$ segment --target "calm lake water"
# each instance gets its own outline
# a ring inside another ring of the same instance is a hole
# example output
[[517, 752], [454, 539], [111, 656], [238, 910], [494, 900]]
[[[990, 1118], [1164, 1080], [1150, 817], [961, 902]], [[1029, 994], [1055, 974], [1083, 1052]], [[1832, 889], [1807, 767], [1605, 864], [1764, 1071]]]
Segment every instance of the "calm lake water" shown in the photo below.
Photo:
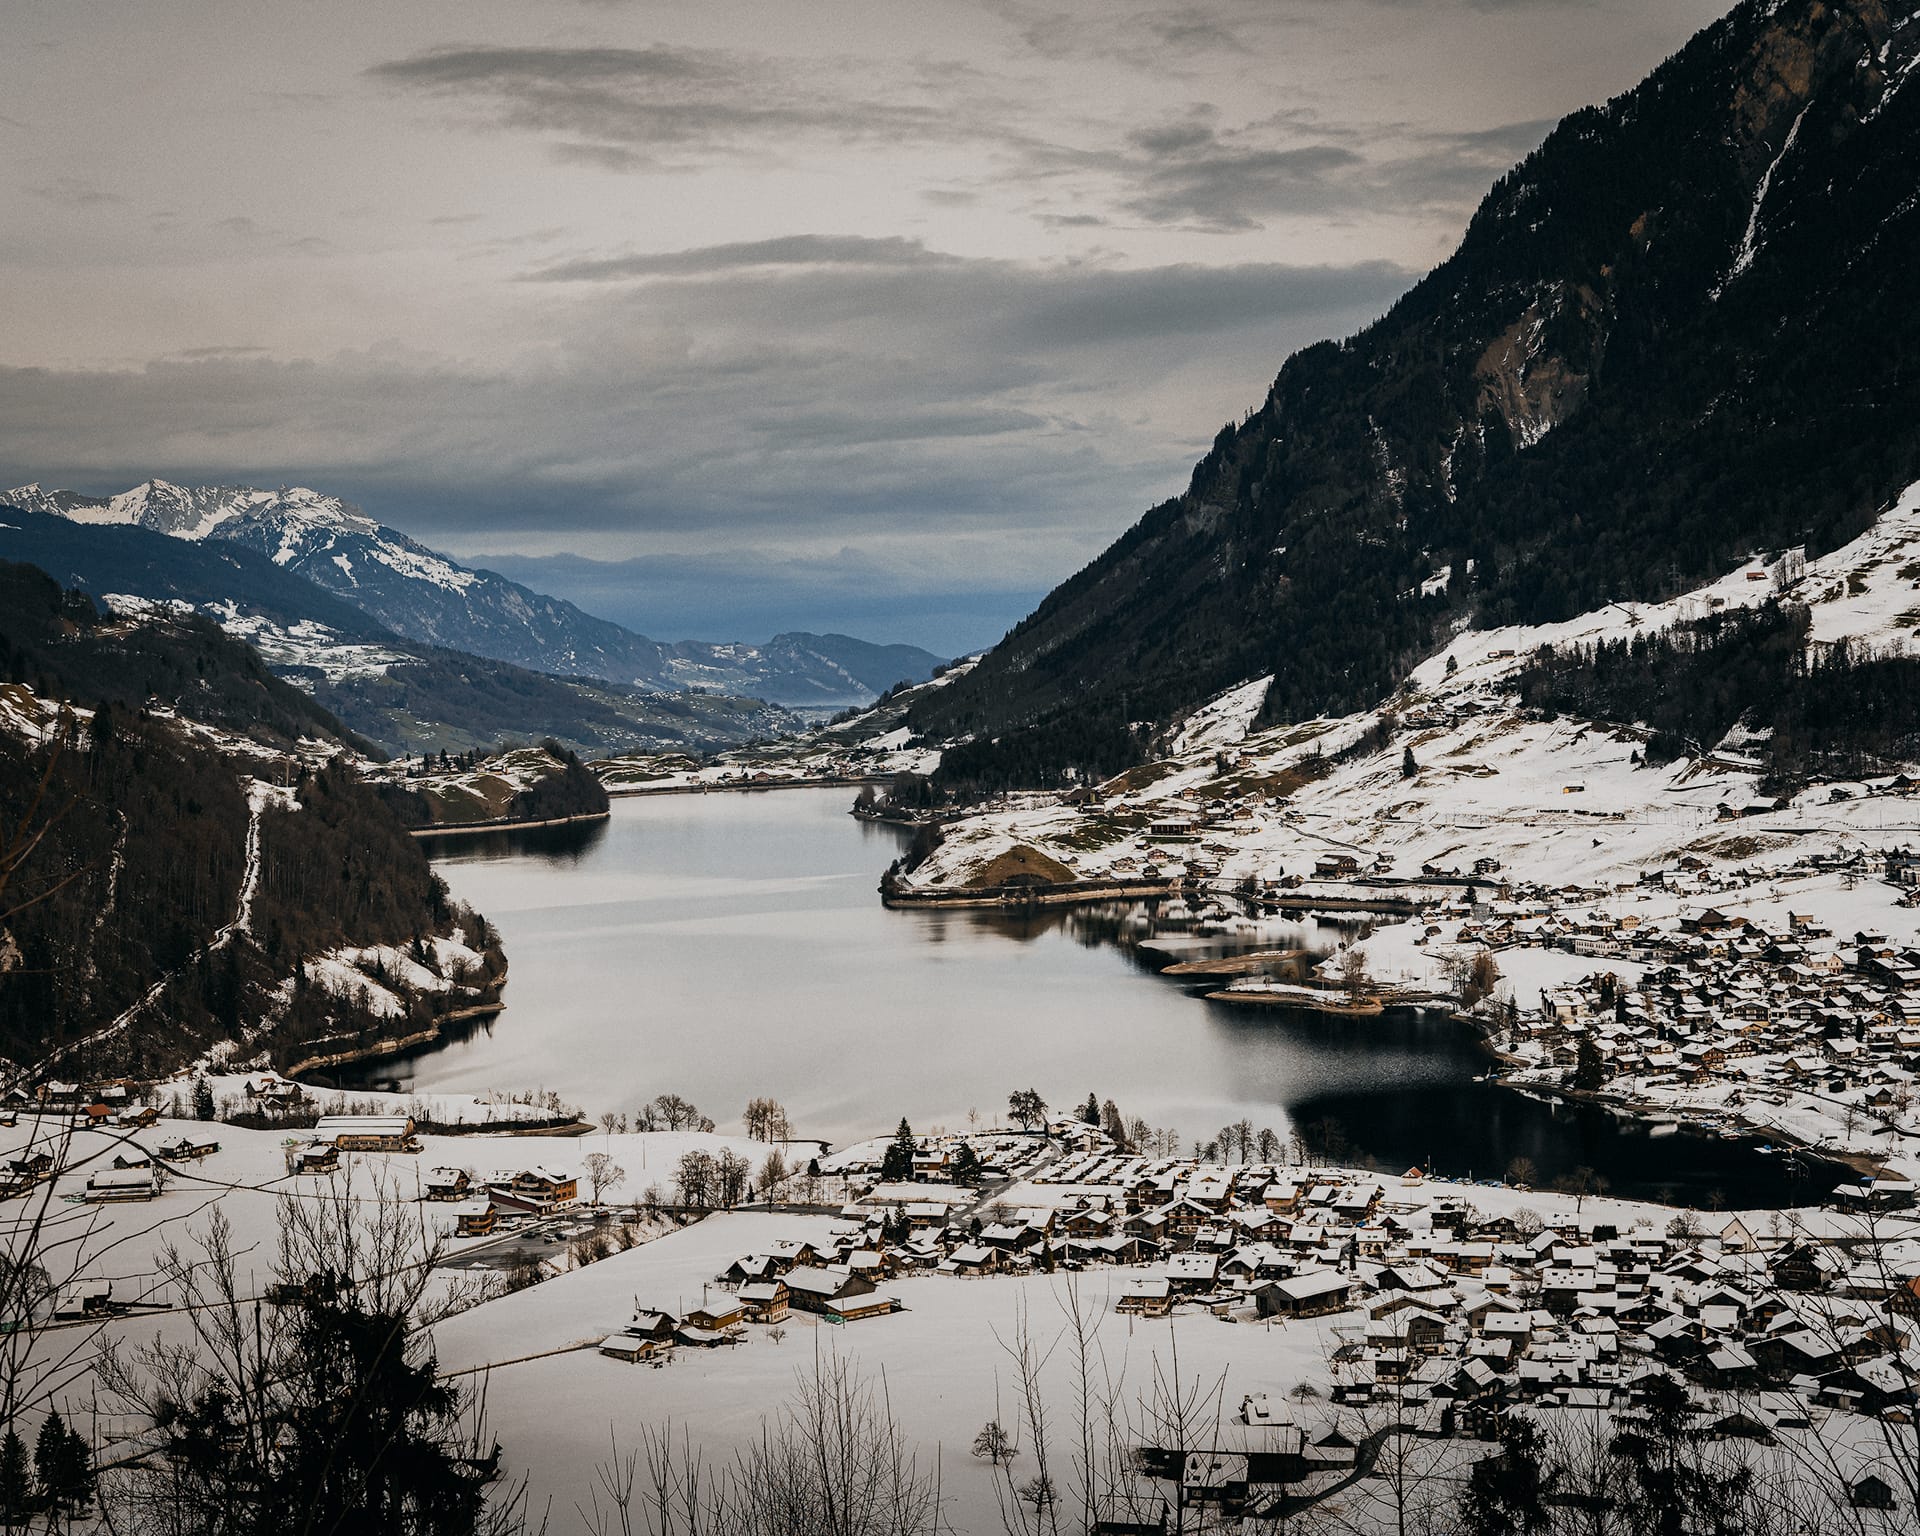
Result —
[[[749, 1097], [768, 1094], [785, 1104], [798, 1133], [842, 1143], [889, 1129], [904, 1114], [919, 1130], [992, 1122], [1013, 1089], [1034, 1086], [1053, 1104], [1082, 1103], [1090, 1090], [1195, 1142], [1242, 1118], [1281, 1131], [1335, 1119], [1352, 1145], [1396, 1169], [1415, 1162], [1454, 1174], [1498, 1175], [1515, 1155], [1530, 1157], [1545, 1179], [1582, 1164], [1604, 1173], [1617, 1193], [1758, 1204], [1792, 1194], [1779, 1160], [1738, 1144], [1688, 1135], [1653, 1139], [1594, 1109], [1549, 1105], [1472, 1080], [1487, 1065], [1466, 1029], [1437, 1015], [1400, 1010], [1376, 1021], [1216, 1005], [1154, 970], [1163, 959], [1140, 951], [1120, 912], [1055, 910], [1029, 919], [1000, 913], [887, 912], [876, 897], [877, 877], [904, 842], [899, 831], [850, 818], [847, 790], [620, 798], [608, 824], [437, 841], [434, 860], [455, 893], [485, 913], [502, 932], [511, 968], [504, 1013], [463, 1039], [365, 1069], [356, 1080], [426, 1091], [551, 1088], [595, 1117], [675, 1091], [733, 1130]], [[1291, 926], [1278, 945], [1330, 949], [1338, 932], [1309, 922]]]

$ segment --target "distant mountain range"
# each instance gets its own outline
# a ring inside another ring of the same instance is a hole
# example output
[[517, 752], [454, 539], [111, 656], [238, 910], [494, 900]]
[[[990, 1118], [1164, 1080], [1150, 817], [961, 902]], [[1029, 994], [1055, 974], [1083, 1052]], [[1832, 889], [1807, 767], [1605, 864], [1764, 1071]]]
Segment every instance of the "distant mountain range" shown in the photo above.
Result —
[[486, 657], [403, 639], [355, 607], [242, 544], [230, 541], [191, 542], [135, 526], [94, 526], [63, 515], [0, 506], [0, 559], [28, 564], [124, 613], [189, 609], [218, 620], [231, 635], [248, 643], [279, 677], [294, 682], [347, 727], [386, 752], [459, 751], [551, 736], [582, 753], [599, 756], [628, 751], [709, 751], [798, 730], [803, 722], [789, 711], [758, 700], [561, 677]]
[[[897, 682], [927, 679], [942, 659], [915, 647], [878, 645], [839, 635], [785, 634], [763, 645], [694, 642], [661, 643], [488, 571], [471, 569], [372, 519], [342, 499], [305, 488], [266, 490], [241, 486], [182, 486], [151, 479], [118, 495], [103, 497], [30, 485], [0, 494], [1, 503], [94, 530], [143, 530], [209, 549], [243, 548], [332, 601], [321, 604], [285, 582], [205, 593], [202, 570], [195, 578], [196, 595], [160, 590], [174, 581], [163, 555], [146, 551], [134, 583], [126, 561], [106, 540], [88, 544], [88, 559], [109, 560], [124, 573], [118, 590], [145, 597], [183, 596], [199, 605], [223, 600], [249, 607], [271, 603], [285, 619], [310, 617], [343, 632], [342, 604], [392, 635], [541, 672], [661, 690], [697, 689], [797, 706], [838, 707], [867, 701]], [[61, 580], [99, 590], [94, 570], [54, 571]]]
[[1920, 471], [1920, 323], [1912, 282], [1920, 263], [1920, 41], [1911, 6], [1876, 0], [1746, 0], [1621, 98], [1571, 115], [1485, 198], [1455, 254], [1360, 335], [1311, 347], [1287, 360], [1258, 409], [1222, 428], [1183, 494], [1153, 509], [1043, 603], [965, 677], [915, 703], [912, 727], [932, 737], [971, 736], [944, 756], [941, 774], [960, 789], [1103, 778], [1138, 761], [1186, 714], [1238, 684], [1270, 675], [1260, 726], [1373, 708], [1462, 627], [1556, 622], [1619, 600], [1660, 599], [1716, 579], [1755, 552], [1804, 545], [1813, 557], [1856, 537]]

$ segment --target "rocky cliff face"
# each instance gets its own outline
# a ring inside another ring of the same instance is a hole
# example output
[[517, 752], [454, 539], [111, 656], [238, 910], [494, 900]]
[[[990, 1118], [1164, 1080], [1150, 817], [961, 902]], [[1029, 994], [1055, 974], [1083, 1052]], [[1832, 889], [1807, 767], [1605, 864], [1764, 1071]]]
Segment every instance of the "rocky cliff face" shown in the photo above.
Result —
[[1365, 333], [1291, 357], [1258, 410], [1222, 430], [1182, 496], [1152, 511], [1053, 595], [962, 683], [925, 701], [914, 723], [927, 732], [975, 734], [944, 771], [979, 784], [1046, 781], [1123, 766], [1166, 723], [1235, 682], [1272, 672], [1268, 722], [1374, 703], [1459, 624], [1554, 619], [1622, 597], [1663, 597], [1728, 568], [1754, 549], [1795, 542], [1828, 549], [1857, 533], [1920, 469], [1920, 379], [1908, 360], [1920, 326], [1905, 294], [1920, 263], [1920, 91], [1909, 86], [1920, 56], [1920, 21], [1877, 0], [1753, 0], [1699, 36], [1631, 93], [1570, 117], [1484, 199], [1457, 252]]

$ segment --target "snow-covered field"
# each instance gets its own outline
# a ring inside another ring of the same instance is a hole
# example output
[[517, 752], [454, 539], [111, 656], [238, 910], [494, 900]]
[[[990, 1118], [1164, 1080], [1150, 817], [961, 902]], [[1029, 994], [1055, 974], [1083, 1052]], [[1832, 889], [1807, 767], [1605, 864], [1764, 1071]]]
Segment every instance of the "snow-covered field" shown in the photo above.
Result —
[[[204, 1224], [216, 1204], [235, 1230], [236, 1244], [257, 1254], [263, 1275], [271, 1266], [279, 1200], [310, 1197], [323, 1176], [287, 1173], [286, 1148], [309, 1141], [312, 1133], [295, 1128], [256, 1130], [225, 1123], [163, 1118], [147, 1129], [66, 1130], [61, 1120], [22, 1115], [17, 1126], [0, 1129], [0, 1162], [41, 1150], [56, 1154], [63, 1170], [55, 1182], [52, 1208], [89, 1235], [76, 1248], [89, 1256], [86, 1274], [113, 1281], [116, 1298], [166, 1305], [172, 1298], [158, 1277], [159, 1256], [166, 1243], [183, 1243]], [[354, 1153], [344, 1157], [345, 1177], [358, 1198], [371, 1198], [380, 1187], [417, 1200], [422, 1174], [437, 1167], [462, 1168], [482, 1179], [495, 1172], [544, 1165], [579, 1175], [590, 1152], [606, 1153], [625, 1177], [604, 1193], [610, 1204], [638, 1201], [656, 1186], [664, 1200], [673, 1200], [674, 1174], [683, 1155], [697, 1150], [715, 1158], [725, 1150], [747, 1159], [757, 1173], [771, 1148], [743, 1138], [688, 1131], [564, 1137], [493, 1134], [423, 1135], [419, 1154]], [[77, 1205], [90, 1176], [125, 1158], [184, 1138], [219, 1143], [219, 1150], [200, 1160], [178, 1164], [158, 1198], [145, 1202]], [[409, 1106], [428, 1109], [440, 1123], [508, 1124], [535, 1111], [528, 1106], [447, 1095], [412, 1100], [393, 1095], [355, 1094], [343, 1106], [362, 1113], [406, 1113]], [[0, 1233], [14, 1247], [43, 1200], [44, 1188], [0, 1205]], [[210, 1078], [220, 1103], [243, 1104], [244, 1078]], [[75, 1265], [63, 1257], [48, 1266], [57, 1283], [75, 1272]], [[454, 1244], [460, 1250], [494, 1240], [472, 1238]], [[439, 1213], [430, 1203], [421, 1208], [431, 1219]]]
[[[1462, 868], [1491, 855], [1508, 877], [1565, 883], [1632, 880], [1643, 869], [1690, 851], [1720, 866], [1769, 868], [1817, 848], [1880, 846], [1920, 835], [1920, 802], [1886, 783], [1814, 787], [1774, 812], [1726, 822], [1721, 810], [1755, 803], [1761, 765], [1729, 745], [1709, 758], [1646, 766], [1644, 731], [1524, 717], [1504, 687], [1535, 649], [1649, 633], [1724, 608], [1756, 605], [1777, 592], [1772, 567], [1756, 561], [1693, 593], [1659, 604], [1616, 604], [1563, 624], [1460, 633], [1378, 711], [1250, 732], [1267, 680], [1254, 679], [1200, 708], [1172, 735], [1165, 760], [1105, 786], [1096, 809], [1043, 804], [992, 810], [948, 826], [946, 843], [913, 877], [923, 887], [957, 886], [1015, 843], [1026, 843], [1088, 878], [1125, 874], [1153, 861], [1173, 873], [1193, 854], [1219, 884], [1304, 875], [1313, 890], [1313, 865], [1327, 854], [1362, 852], [1398, 877], [1418, 877], [1425, 863]], [[1864, 536], [1805, 567], [1783, 590], [1812, 609], [1815, 646], [1847, 637], [1884, 649], [1913, 649], [1920, 598], [1920, 486], [1913, 487]], [[1193, 844], [1150, 839], [1151, 818], [1194, 813], [1209, 801], [1240, 806], [1240, 813], [1204, 824]], [[1339, 759], [1388, 713], [1400, 728], [1390, 748]], [[1884, 923], [1890, 903], [1859, 895], [1847, 908], [1873, 906]], [[1405, 777], [1403, 752], [1411, 748], [1418, 771]]]

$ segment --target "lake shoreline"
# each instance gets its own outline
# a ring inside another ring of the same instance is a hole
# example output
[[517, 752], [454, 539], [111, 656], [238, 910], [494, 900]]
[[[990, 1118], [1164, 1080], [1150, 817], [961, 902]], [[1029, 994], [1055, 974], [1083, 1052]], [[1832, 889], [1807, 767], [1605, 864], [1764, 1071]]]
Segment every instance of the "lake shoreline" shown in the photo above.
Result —
[[544, 819], [500, 820], [466, 823], [446, 823], [408, 829], [410, 836], [421, 839], [476, 834], [537, 830], [579, 824], [608, 821], [612, 813], [608, 810]]
[[[972, 1107], [991, 1114], [1015, 1085], [1080, 1102], [1089, 1088], [1186, 1140], [1247, 1117], [1301, 1125], [1323, 1111], [1354, 1128], [1383, 1165], [1441, 1157], [1438, 1169], [1501, 1169], [1525, 1155], [1550, 1179], [1591, 1164], [1625, 1194], [1703, 1204], [1716, 1188], [1741, 1205], [1786, 1200], [1784, 1161], [1714, 1137], [1698, 1142], [1677, 1162], [1629, 1125], [1592, 1107], [1578, 1115], [1499, 1089], [1485, 1039], [1446, 999], [1386, 1011], [1355, 1027], [1344, 1013], [1209, 1005], [1200, 966], [1176, 995], [1142, 986], [1150, 951], [1129, 941], [1168, 882], [1111, 881], [1065, 890], [944, 890], [926, 900], [878, 901], [874, 881], [902, 834], [848, 814], [842, 785], [811, 785], [812, 794], [754, 794], [777, 785], [738, 785], [728, 800], [685, 789], [623, 798], [608, 829], [572, 827], [429, 843], [454, 895], [495, 916], [520, 985], [502, 1023], [340, 1071], [341, 1086], [470, 1093], [539, 1084], [590, 1110], [630, 1108], [667, 1089], [725, 1120], [749, 1093], [774, 1093], [799, 1125], [848, 1143], [909, 1117], [916, 1128], [965, 1123]], [[1332, 910], [1321, 920], [1269, 921], [1255, 941], [1271, 953], [1333, 948], [1361, 914]], [[1169, 935], [1172, 964], [1249, 946], [1236, 936]], [[1303, 905], [1325, 909], [1332, 892], [1305, 892]]]
[[747, 793], [782, 790], [818, 788], [854, 788], [891, 782], [885, 777], [864, 776], [860, 777], [829, 777], [741, 783], [680, 783], [653, 785], [603, 785], [609, 798], [628, 798], [688, 794], [727, 793]]

